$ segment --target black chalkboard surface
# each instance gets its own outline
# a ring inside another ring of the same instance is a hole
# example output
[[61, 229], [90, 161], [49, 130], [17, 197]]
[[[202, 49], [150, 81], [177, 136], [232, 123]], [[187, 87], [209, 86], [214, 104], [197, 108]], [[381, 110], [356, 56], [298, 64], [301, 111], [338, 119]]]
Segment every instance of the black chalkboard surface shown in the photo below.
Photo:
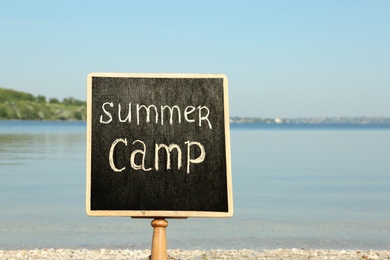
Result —
[[232, 184], [231, 179], [229, 119], [228, 110], [227, 79], [225, 75], [205, 74], [134, 74], [112, 73], [93, 73], [88, 75], [87, 156], [87, 214], [94, 216], [174, 217], [230, 217], [233, 213]]

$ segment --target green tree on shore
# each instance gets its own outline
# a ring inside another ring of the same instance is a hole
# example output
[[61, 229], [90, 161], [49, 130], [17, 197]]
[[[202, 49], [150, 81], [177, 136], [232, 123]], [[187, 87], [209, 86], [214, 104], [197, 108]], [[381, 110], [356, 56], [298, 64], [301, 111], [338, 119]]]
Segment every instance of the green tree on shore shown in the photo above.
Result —
[[56, 98], [50, 98], [48, 103], [45, 96], [41, 95], [35, 96], [31, 94], [10, 89], [0, 88], [0, 120], [86, 120], [86, 102], [71, 97], [69, 98], [65, 98], [63, 102], [61, 102]]
[[36, 99], [37, 102], [40, 103], [46, 103], [46, 97], [41, 95], [38, 95]]

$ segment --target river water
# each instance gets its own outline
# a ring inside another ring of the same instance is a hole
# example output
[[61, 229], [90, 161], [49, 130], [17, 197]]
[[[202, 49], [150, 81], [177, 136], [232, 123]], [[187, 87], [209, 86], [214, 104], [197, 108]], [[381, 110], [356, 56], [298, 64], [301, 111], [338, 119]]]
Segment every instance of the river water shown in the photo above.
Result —
[[[225, 219], [194, 218], [186, 219], [170, 219], [167, 231], [168, 249], [238, 249], [307, 248], [342, 249], [390, 249], [390, 128], [350, 126], [341, 128], [337, 126], [317, 127], [275, 126], [231, 124], [231, 135], [234, 209], [234, 217]], [[143, 249], [150, 248], [153, 230], [148, 219], [135, 219], [124, 217], [88, 217], [85, 212], [86, 124], [81, 122], [0, 121], [0, 249], [65, 248], [128, 248]]]

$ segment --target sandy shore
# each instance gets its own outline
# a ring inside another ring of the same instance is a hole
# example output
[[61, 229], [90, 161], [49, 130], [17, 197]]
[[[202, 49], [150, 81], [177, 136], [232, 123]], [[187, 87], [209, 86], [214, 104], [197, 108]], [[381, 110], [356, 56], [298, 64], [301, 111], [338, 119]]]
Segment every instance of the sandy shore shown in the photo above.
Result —
[[[258, 251], [242, 249], [240, 250], [168, 250], [169, 259], [247, 259], [308, 259], [312, 260], [319, 259], [341, 259], [345, 260], [354, 259], [390, 259], [390, 250], [369, 250], [365, 251], [355, 250], [320, 250], [288, 249], [268, 250]], [[99, 249], [95, 250], [79, 249], [75, 250], [69, 249], [38, 249], [34, 250], [0, 250], [0, 259], [60, 259], [144, 259], [148, 259], [150, 254], [150, 250], [119, 250]]]

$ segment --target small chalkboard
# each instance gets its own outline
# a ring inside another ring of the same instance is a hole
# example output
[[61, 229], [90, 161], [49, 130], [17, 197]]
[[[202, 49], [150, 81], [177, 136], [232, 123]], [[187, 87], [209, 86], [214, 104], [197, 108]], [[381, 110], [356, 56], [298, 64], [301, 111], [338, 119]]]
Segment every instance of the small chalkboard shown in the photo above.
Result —
[[88, 75], [87, 118], [87, 189], [86, 200], [87, 214], [94, 216], [172, 217], [229, 217], [233, 214], [228, 103], [227, 84], [227, 76], [217, 74], [136, 74], [114, 73], [93, 73]]

